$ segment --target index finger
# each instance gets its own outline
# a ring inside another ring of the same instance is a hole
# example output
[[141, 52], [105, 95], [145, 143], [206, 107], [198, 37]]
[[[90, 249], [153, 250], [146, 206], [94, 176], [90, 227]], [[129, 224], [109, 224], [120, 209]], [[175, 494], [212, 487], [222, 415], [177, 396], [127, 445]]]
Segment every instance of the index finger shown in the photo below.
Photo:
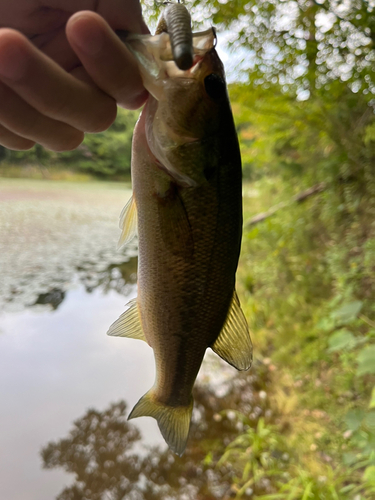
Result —
[[42, 114], [70, 125], [79, 130], [87, 132], [95, 132], [106, 129], [114, 121], [116, 114], [116, 106], [114, 101], [99, 89], [75, 78], [41, 52], [27, 39], [20, 33], [14, 30], [6, 29], [0, 29], [0, 79], [30, 105]]
[[142, 105], [148, 95], [143, 85], [136, 61], [104, 19], [95, 13], [86, 11], [75, 14], [68, 22], [66, 31], [69, 42], [84, 66], [86, 70], [98, 87], [114, 98], [120, 106], [130, 109], [137, 109]]

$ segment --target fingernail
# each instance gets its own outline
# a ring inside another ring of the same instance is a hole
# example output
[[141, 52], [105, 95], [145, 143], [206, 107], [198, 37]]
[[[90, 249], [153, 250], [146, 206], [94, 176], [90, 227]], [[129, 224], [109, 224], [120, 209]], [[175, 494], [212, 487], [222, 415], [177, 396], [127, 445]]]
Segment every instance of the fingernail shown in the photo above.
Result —
[[104, 39], [102, 30], [98, 25], [92, 22], [92, 19], [87, 18], [84, 16], [80, 16], [70, 22], [69, 30], [74, 43], [84, 52], [90, 55], [97, 55], [101, 50], [103, 46], [103, 41]]
[[9, 41], [5, 42], [7, 43], [0, 44], [0, 75], [6, 79], [14, 81], [20, 80], [24, 75], [26, 71], [27, 64], [26, 63], [26, 56], [25, 51], [14, 45]]

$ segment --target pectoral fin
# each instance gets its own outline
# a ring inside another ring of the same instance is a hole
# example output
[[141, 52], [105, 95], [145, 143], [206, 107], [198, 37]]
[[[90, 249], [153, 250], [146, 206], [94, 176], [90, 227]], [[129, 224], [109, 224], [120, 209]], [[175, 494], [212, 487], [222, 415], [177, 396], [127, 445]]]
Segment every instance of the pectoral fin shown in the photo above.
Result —
[[111, 336], [124, 337], [135, 339], [143, 340], [147, 343], [142, 327], [137, 303], [137, 299], [133, 299], [126, 305], [130, 307], [110, 326], [107, 335]]
[[245, 370], [249, 369], [252, 363], [252, 345], [249, 331], [245, 316], [244, 317], [236, 291], [234, 291], [231, 304], [224, 326], [218, 338], [211, 347], [213, 351], [230, 364], [239, 370]]
[[123, 247], [135, 237], [137, 230], [137, 211], [134, 196], [132, 196], [127, 203], [123, 209], [120, 215], [120, 221], [119, 225], [122, 232], [118, 244], [118, 248]]
[[193, 398], [189, 406], [182, 406], [174, 407], [166, 405], [157, 401], [151, 388], [137, 403], [129, 415], [128, 420], [143, 416], [150, 416], [156, 419], [160, 430], [165, 440], [172, 451], [181, 456], [185, 450], [188, 437], [193, 406]]

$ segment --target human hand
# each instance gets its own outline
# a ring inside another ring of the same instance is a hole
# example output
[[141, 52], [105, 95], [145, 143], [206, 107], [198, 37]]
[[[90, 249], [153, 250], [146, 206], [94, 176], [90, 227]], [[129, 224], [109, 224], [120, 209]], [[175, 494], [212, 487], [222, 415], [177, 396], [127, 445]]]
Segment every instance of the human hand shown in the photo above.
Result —
[[129, 109], [136, 109], [142, 105], [147, 95], [134, 59], [113, 31], [120, 29], [138, 33], [148, 33], [147, 28], [142, 18], [139, 0], [18, 0], [0, 0], [0, 144], [10, 149], [26, 150], [38, 143], [49, 149], [60, 151], [74, 149], [82, 142], [85, 132], [99, 132], [109, 127], [116, 117], [116, 103]]

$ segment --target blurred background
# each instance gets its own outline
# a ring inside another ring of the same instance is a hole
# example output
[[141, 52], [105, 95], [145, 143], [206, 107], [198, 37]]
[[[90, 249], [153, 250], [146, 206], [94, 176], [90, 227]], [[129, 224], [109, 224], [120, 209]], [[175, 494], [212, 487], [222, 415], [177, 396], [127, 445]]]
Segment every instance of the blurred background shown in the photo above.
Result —
[[[244, 235], [237, 279], [239, 295], [252, 332], [256, 359], [250, 373], [239, 373], [208, 354], [197, 382], [191, 435], [186, 453], [181, 459], [167, 450], [153, 419], [138, 419], [134, 424], [125, 421], [129, 410], [154, 381], [153, 353], [143, 342], [105, 337], [105, 332], [136, 293], [136, 241], [124, 250], [116, 251], [119, 213], [131, 195], [130, 172], [131, 137], [138, 113], [120, 109], [115, 123], [104, 133], [88, 135], [78, 150], [55, 154], [37, 146], [25, 153], [0, 149], [0, 450], [0, 494], [6, 500], [192, 499], [361, 500], [375, 498], [375, 20], [375, 0], [319, 1], [186, 0], [196, 29], [217, 26], [219, 53], [225, 64], [243, 162]], [[150, 0], [143, 2], [146, 19], [154, 27], [159, 8]]]

